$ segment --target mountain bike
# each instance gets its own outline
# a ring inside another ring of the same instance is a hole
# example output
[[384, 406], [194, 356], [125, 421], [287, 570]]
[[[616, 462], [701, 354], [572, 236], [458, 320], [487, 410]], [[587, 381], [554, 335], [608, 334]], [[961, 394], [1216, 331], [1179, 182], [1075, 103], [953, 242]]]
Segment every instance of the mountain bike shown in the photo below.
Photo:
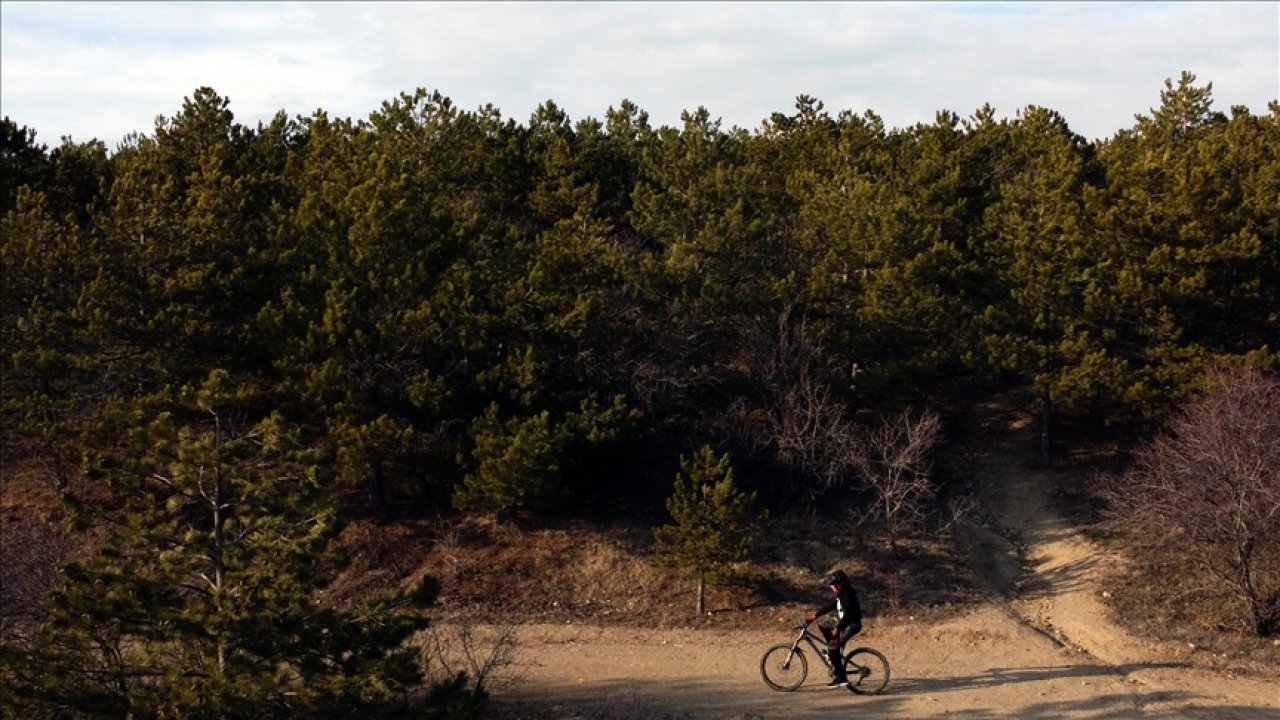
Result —
[[[792, 644], [782, 644], [769, 648], [763, 655], [760, 666], [762, 678], [769, 687], [777, 691], [795, 691], [805, 680], [808, 673], [807, 655], [801, 646], [805, 643], [831, 672], [831, 664], [825, 649], [826, 639], [809, 629], [812, 622], [806, 621], [798, 628], [798, 635]], [[883, 653], [868, 647], [859, 647], [844, 655], [845, 670], [848, 681], [844, 687], [857, 694], [872, 695], [880, 693], [887, 684], [890, 676], [889, 664]]]

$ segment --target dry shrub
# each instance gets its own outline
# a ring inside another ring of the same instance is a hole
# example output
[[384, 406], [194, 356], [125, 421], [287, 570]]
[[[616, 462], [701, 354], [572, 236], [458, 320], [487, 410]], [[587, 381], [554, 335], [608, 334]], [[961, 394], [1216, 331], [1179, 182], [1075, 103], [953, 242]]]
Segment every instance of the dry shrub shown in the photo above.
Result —
[[5, 509], [0, 520], [0, 621], [0, 638], [11, 638], [16, 634], [22, 634], [44, 619], [48, 605], [47, 597], [58, 581], [59, 575], [58, 569], [71, 551], [71, 544], [57, 526], [43, 520], [23, 515], [12, 509]]
[[1186, 591], [1171, 595], [1168, 604], [1185, 606], [1184, 615], [1214, 618], [1213, 625], [1270, 636], [1280, 633], [1280, 379], [1249, 366], [1223, 366], [1210, 371], [1208, 392], [1173, 418], [1166, 431], [1136, 451], [1133, 465], [1126, 473], [1104, 479], [1108, 524], [1128, 536], [1148, 559], [1144, 565], [1165, 588], [1184, 586]]
[[50, 474], [41, 468], [12, 462], [0, 469], [0, 639], [11, 639], [26, 632], [44, 619], [47, 609], [47, 595], [57, 585], [61, 565], [72, 557], [87, 556], [93, 538], [69, 536], [64, 530], [64, 509]]
[[941, 418], [930, 410], [916, 416], [907, 410], [882, 421], [879, 425], [868, 430], [862, 440], [855, 448], [849, 461], [851, 466], [857, 469], [863, 485], [874, 493], [875, 500], [861, 515], [861, 519], [877, 519], [884, 525], [889, 549], [897, 555], [899, 539], [910, 529], [921, 526], [935, 493], [932, 477], [933, 456], [942, 438]]
[[429, 679], [434, 682], [446, 681], [463, 673], [471, 681], [476, 689], [491, 692], [517, 684], [524, 679], [524, 668], [521, 658], [517, 624], [507, 622], [490, 626], [475, 626], [469, 623], [448, 624], [438, 623], [432, 625], [420, 635], [419, 642], [423, 663]]
[[1280, 657], [1280, 646], [1274, 638], [1264, 638], [1225, 616], [1223, 610], [1234, 602], [1231, 590], [1216, 579], [1194, 570], [1195, 560], [1177, 545], [1143, 542], [1140, 537], [1129, 541], [1131, 556], [1124, 569], [1113, 581], [1107, 601], [1116, 617], [1137, 634], [1180, 644], [1184, 648], [1204, 651], [1201, 660], [1212, 662], [1220, 659], [1226, 668], [1254, 663], [1256, 671], [1273, 672]]

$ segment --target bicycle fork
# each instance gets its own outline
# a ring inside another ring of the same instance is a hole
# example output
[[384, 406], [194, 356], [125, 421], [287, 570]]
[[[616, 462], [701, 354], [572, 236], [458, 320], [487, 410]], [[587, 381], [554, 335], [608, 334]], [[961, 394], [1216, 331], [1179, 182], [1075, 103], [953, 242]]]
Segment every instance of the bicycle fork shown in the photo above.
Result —
[[794, 658], [799, 650], [798, 643], [792, 645], [790, 650], [785, 660], [782, 665], [783, 669], [789, 669]]

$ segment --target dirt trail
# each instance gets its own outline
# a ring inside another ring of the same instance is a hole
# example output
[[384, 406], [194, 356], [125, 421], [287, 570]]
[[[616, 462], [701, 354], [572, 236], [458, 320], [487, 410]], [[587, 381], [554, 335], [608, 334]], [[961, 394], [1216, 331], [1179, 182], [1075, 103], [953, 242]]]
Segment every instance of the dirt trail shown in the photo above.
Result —
[[[999, 508], [1002, 534], [1021, 543], [1024, 568], [1010, 595], [1009, 607], [1022, 621], [1108, 667], [1144, 693], [1162, 696], [1168, 708], [1192, 708], [1197, 699], [1236, 702], [1261, 709], [1266, 717], [1280, 718], [1280, 683], [1268, 684], [1191, 667], [1192, 649], [1172, 643], [1159, 643], [1135, 637], [1111, 620], [1110, 612], [1102, 600], [1118, 560], [1104, 552], [1052, 509], [1049, 494], [1060, 480], [1051, 472], [1029, 468], [1019, 458], [1026, 458], [1028, 420], [1016, 421], [993, 451], [988, 469], [987, 507]], [[1223, 711], [1219, 717], [1237, 717]]]
[[796, 693], [771, 692], [758, 677], [759, 657], [768, 646], [790, 640], [795, 617], [776, 617], [777, 632], [658, 630], [560, 625], [525, 626], [521, 631], [523, 681], [498, 693], [500, 711], [508, 718], [647, 720], [674, 718], [753, 720], [797, 720], [835, 718], [1106, 718], [1277, 720], [1280, 716], [1280, 685], [1257, 678], [1232, 677], [1191, 666], [1185, 647], [1161, 646], [1132, 637], [1111, 621], [1099, 597], [1110, 559], [1052, 510], [1048, 495], [1057, 478], [1024, 466], [1027, 427], [1019, 424], [1002, 434], [978, 480], [993, 515], [987, 526], [968, 525], [973, 564], [991, 592], [991, 601], [947, 621], [928, 625], [870, 620], [859, 642], [882, 650], [890, 659], [894, 676], [883, 695], [867, 698], [820, 687], [825, 680], [811, 665], [810, 680]]

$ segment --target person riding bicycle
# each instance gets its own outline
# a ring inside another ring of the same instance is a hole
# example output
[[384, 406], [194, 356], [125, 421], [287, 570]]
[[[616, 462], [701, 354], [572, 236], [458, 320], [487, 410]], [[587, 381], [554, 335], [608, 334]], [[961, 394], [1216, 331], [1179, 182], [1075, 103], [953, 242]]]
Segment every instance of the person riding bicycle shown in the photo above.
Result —
[[806, 617], [807, 622], [813, 623], [819, 617], [835, 611], [837, 619], [835, 626], [829, 632], [823, 631], [828, 643], [828, 654], [833, 670], [833, 678], [829, 686], [845, 685], [848, 681], [843, 661], [842, 650], [845, 643], [862, 630], [862, 614], [855, 590], [853, 589], [845, 572], [837, 569], [824, 579], [824, 583], [830, 586], [835, 596], [833, 600]]

